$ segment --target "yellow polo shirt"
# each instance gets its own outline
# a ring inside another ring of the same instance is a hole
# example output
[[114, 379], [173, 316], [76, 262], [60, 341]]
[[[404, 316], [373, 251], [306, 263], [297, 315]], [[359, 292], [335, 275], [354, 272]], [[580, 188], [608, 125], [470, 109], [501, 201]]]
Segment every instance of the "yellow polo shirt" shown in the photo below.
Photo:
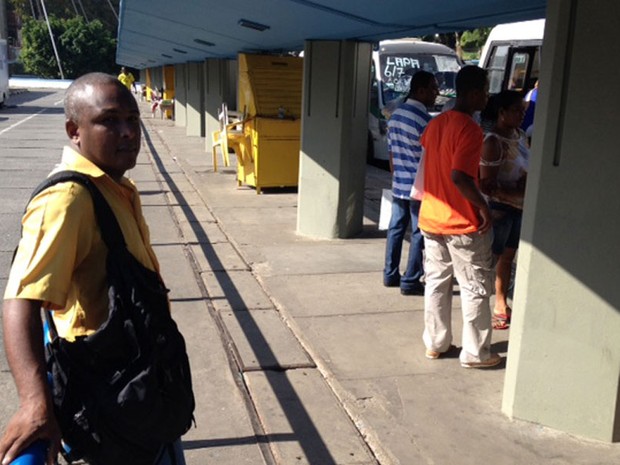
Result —
[[135, 81], [135, 79], [130, 71], [126, 73], [120, 73], [118, 76], [118, 80], [122, 82], [130, 91], [132, 86], [132, 85]]
[[[22, 235], [8, 281], [4, 298], [13, 299], [17, 298], [44, 301], [44, 307], [55, 310], [54, 319], [60, 336], [72, 340], [75, 336], [92, 334], [108, 317], [108, 302], [106, 280], [106, 264], [107, 248], [103, 242], [97, 225], [91, 196], [87, 189], [75, 182], [66, 182], [49, 188], [35, 197], [30, 203], [22, 220]], [[66, 170], [73, 170], [90, 176], [109, 204], [119, 223], [129, 251], [145, 266], [154, 271], [159, 271], [158, 262], [150, 244], [149, 231], [143, 216], [138, 192], [134, 184], [126, 177], [118, 184], [94, 164], [69, 147], [64, 147], [61, 164], [51, 173]]]

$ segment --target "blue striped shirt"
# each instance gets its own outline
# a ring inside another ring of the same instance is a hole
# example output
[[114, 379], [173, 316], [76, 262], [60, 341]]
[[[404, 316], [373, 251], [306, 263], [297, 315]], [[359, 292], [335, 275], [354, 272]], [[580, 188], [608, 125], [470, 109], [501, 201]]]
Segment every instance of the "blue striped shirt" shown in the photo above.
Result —
[[388, 122], [388, 148], [392, 155], [393, 172], [392, 179], [392, 186], [393, 196], [398, 198], [409, 199], [411, 190], [421, 157], [422, 149], [419, 141], [422, 134], [431, 117], [422, 103], [413, 99], [408, 99], [395, 110]]

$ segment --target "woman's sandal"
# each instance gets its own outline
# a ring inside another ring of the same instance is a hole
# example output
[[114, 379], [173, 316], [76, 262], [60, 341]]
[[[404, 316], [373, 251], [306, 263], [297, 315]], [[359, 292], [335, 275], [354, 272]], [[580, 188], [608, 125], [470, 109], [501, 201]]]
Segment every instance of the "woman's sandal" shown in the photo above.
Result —
[[493, 329], [498, 330], [505, 330], [510, 327], [511, 317], [512, 310], [508, 306], [503, 314], [493, 313], [492, 321]]

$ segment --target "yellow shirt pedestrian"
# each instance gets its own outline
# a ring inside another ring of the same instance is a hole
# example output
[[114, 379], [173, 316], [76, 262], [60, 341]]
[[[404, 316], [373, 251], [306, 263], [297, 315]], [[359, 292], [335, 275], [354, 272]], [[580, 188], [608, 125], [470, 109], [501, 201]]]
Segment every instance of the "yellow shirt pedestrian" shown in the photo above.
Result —
[[118, 80], [122, 82], [131, 92], [133, 84], [135, 81], [135, 79], [131, 72], [126, 71], [125, 67], [121, 68], [121, 72], [118, 76]]

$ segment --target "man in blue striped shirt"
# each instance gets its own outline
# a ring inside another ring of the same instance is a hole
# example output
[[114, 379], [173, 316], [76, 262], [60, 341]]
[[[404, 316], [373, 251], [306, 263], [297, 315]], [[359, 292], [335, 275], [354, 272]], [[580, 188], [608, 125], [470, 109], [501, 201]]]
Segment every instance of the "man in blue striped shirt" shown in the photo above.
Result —
[[[390, 167], [392, 174], [392, 213], [387, 235], [386, 253], [384, 273], [384, 285], [390, 287], [400, 287], [402, 295], [424, 295], [424, 287], [420, 280], [424, 274], [422, 254], [423, 246], [423, 238], [418, 227], [418, 216], [420, 202], [409, 197], [418, 167], [422, 150], [419, 139], [431, 117], [426, 109], [434, 105], [439, 89], [437, 81], [433, 74], [425, 71], [419, 71], [412, 76], [409, 93], [406, 100], [394, 112], [388, 122], [388, 145], [390, 156]], [[399, 269], [403, 242], [407, 228], [411, 224], [412, 233], [406, 270], [401, 278]]]

